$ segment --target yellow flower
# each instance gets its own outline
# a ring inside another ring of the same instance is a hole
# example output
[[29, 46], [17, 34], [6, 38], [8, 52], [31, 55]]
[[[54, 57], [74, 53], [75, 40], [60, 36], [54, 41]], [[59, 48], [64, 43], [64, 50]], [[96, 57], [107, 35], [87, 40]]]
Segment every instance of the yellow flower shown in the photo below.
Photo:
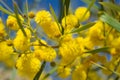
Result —
[[43, 60], [44, 62], [44, 60], [49, 62], [53, 61], [56, 57], [56, 53], [54, 49], [49, 47], [46, 47], [42, 46], [42, 47], [36, 50], [35, 49], [35, 53], [34, 51], [36, 57], [40, 60]]
[[[47, 45], [47, 42], [45, 40], [40, 40], [40, 44], [39, 41], [37, 40], [35, 42], [33, 42], [33, 45], [34, 45], [34, 50], [36, 50], [42, 48], [43, 46], [42, 44]], [[42, 44], [41, 43], [42, 43]]]
[[99, 21], [98, 20], [94, 26], [93, 24], [93, 28], [92, 26], [88, 31], [87, 36], [92, 43], [96, 46], [103, 45], [105, 37], [104, 38], [104, 34], [103, 29], [104, 31], [103, 27], [104, 28], [103, 24], [104, 26], [103, 22]]
[[28, 13], [29, 18], [34, 18], [35, 16], [34, 11], [33, 13], [32, 11]]
[[12, 53], [14, 54], [10, 54], [10, 56], [4, 60], [5, 65], [10, 68], [16, 67], [15, 66], [15, 64], [18, 57], [18, 53]]
[[71, 73], [71, 68], [62, 66], [59, 66], [57, 70], [58, 75], [59, 77], [64, 78], [68, 77]]
[[13, 53], [14, 50], [13, 50], [12, 46], [8, 46], [6, 42], [5, 41], [1, 41], [3, 42], [0, 42], [0, 61], [4, 61], [9, 58], [10, 58], [10, 57]]
[[79, 65], [75, 67], [75, 69], [72, 74], [72, 80], [86, 80], [87, 76], [86, 72], [83, 66], [81, 65]]
[[[68, 63], [68, 64], [72, 62], [74, 61], [72, 60], [74, 60], [79, 56], [81, 55], [83, 51], [81, 50], [83, 50], [83, 46], [79, 45], [82, 43], [77, 43], [79, 42], [75, 39], [74, 39], [72, 40], [71, 40], [67, 42], [62, 42], [61, 46], [59, 48], [59, 53], [62, 59], [61, 59], [64, 63]], [[81, 42], [81, 41], [80, 40], [80, 42]]]
[[27, 35], [27, 37], [24, 36], [21, 30], [18, 30], [17, 34], [13, 42], [15, 49], [19, 50], [20, 51], [25, 51], [29, 49], [30, 47], [30, 40], [31, 34], [29, 30], [30, 29], [25, 28], [25, 31]]
[[[28, 28], [24, 28], [25, 32], [27, 36], [27, 38], [31, 38], [31, 32]], [[17, 36], [25, 37], [22, 31], [21, 30], [20, 28], [17, 32]]]
[[42, 11], [38, 11], [36, 14], [35, 20], [37, 24], [38, 24], [42, 27], [46, 26], [49, 27], [48, 24], [49, 26], [49, 24], [52, 20], [51, 15], [48, 11], [44, 10], [40, 10]]
[[43, 27], [43, 29], [48, 36], [49, 37], [53, 39], [57, 38], [61, 36], [61, 33], [58, 26], [56, 22], [52, 22], [51, 21], [50, 26]]
[[2, 41], [1, 43], [0, 41], [0, 62], [6, 63], [5, 64], [6, 66], [10, 68], [13, 68], [15, 65], [15, 61], [17, 57], [17, 56], [18, 55], [14, 54], [14, 50], [13, 50], [12, 46], [8, 46], [7, 42], [6, 41]]
[[118, 54], [120, 51], [119, 44], [120, 46], [120, 37], [113, 39], [113, 42], [112, 40], [109, 46], [113, 48], [110, 49], [110, 53], [113, 55]]
[[78, 19], [76, 18], [77, 17], [71, 14], [69, 15], [68, 15], [62, 19], [62, 25], [65, 30], [65, 32], [69, 32], [69, 31], [78, 25]]
[[[8, 16], [6, 23], [9, 28], [13, 30], [18, 30], [19, 28], [19, 24], [18, 26], [17, 19], [15, 17], [10, 15], [11, 16]], [[20, 14], [19, 17], [21, 21], [19, 22], [23, 23], [24, 20]]]
[[30, 53], [26, 54], [22, 54], [18, 59], [16, 63], [16, 67], [18, 71], [18, 73], [22, 76], [26, 76], [31, 79], [33, 79], [37, 72], [39, 71], [41, 63], [34, 55], [33, 53]]
[[72, 40], [73, 40], [72, 34], [65, 34], [61, 36], [60, 43], [62, 44], [64, 42], [68, 42]]
[[[89, 11], [85, 14], [86, 11], [87, 11], [87, 8], [86, 7], [78, 7], [75, 12], [75, 15], [81, 22], [83, 22], [89, 19], [90, 16], [90, 11]], [[84, 16], [84, 14], [86, 15]], [[83, 16], [84, 16], [84, 17]]]
[[0, 39], [2, 39], [5, 35], [6, 37], [6, 32], [5, 32], [3, 23], [1, 17], [0, 20]]

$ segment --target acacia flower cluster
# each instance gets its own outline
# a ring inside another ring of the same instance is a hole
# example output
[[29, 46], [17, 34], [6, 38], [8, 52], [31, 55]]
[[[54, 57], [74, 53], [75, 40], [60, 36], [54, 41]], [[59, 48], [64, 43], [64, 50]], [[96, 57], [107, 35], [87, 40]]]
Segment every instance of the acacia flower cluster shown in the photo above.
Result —
[[[28, 12], [27, 17], [16, 12], [8, 15], [8, 17], [6, 21], [6, 27], [0, 18], [0, 62], [6, 63], [5, 64], [5, 65], [11, 68], [15, 67], [17, 71], [22, 77], [26, 77], [30, 80], [39, 80], [35, 78], [39, 78], [44, 68], [46, 63], [50, 63], [50, 66], [54, 69], [56, 69], [52, 72], [56, 72], [56, 75], [62, 79], [62, 80], [66, 78], [71, 77], [71, 80], [85, 80], [89, 79], [94, 80], [100, 80], [104, 79], [100, 77], [103, 76], [96, 71], [100, 69], [101, 69], [101, 72], [105, 75], [110, 76], [107, 78], [111, 78], [114, 73], [119, 79], [120, 73], [120, 67], [118, 67], [120, 62], [119, 54], [120, 50], [120, 34], [118, 30], [117, 30], [111, 25], [100, 18], [94, 21], [89, 21], [89, 17], [90, 18], [92, 13], [91, 12], [87, 7], [79, 7], [74, 11], [76, 12], [70, 13], [70, 12], [67, 14], [65, 13], [60, 22], [55, 20], [57, 19], [56, 18], [53, 11], [50, 12], [46, 10], [40, 10], [35, 13], [31, 11], [32, 12]], [[54, 42], [54, 45], [49, 44], [48, 42], [40, 37], [40, 33], [38, 32], [38, 28], [43, 30], [47, 38]], [[45, 80], [46, 78], [52, 74], [53, 73], [46, 72], [47, 76], [46, 75], [41, 79], [40, 77], [40, 80]], [[11, 39], [10, 33], [12, 30], [15, 34], [16, 35], [12, 38]], [[37, 26], [35, 27], [34, 28], [31, 24], [31, 20], [35, 22]], [[112, 59], [108, 61], [108, 56], [105, 55], [110, 55]]]

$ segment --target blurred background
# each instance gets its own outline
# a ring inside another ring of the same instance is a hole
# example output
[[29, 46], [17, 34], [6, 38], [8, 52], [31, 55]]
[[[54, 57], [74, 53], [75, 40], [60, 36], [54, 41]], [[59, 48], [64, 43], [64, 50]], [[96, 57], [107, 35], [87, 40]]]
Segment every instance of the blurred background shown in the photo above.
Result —
[[[30, 11], [37, 12], [39, 10], [44, 9], [49, 11], [49, 4], [51, 4], [54, 9], [57, 16], [59, 17], [61, 10], [60, 12], [61, 8], [61, 4], [60, 6], [61, 0], [14, 0], [15, 1], [16, 1], [20, 9], [21, 13], [24, 13], [25, 3], [27, 1], [28, 1], [29, 12]], [[23, 79], [22, 79], [18, 76], [14, 75], [16, 72], [17, 71], [13, 68], [12, 70], [7, 68], [1, 63], [0, 64], [0, 80], [13, 80], [14, 77], [15, 79], [16, 80], [25, 80]], [[86, 2], [88, 1], [90, 2], [92, 0], [71, 0], [70, 7], [71, 12], [74, 12], [75, 9], [80, 6], [88, 6], [89, 3]], [[0, 0], [0, 6], [2, 6], [7, 9], [11, 11], [14, 11], [13, 6], [12, 0]], [[5, 14], [0, 11], [0, 16], [4, 22], [5, 24], [5, 21], [8, 15]], [[91, 13], [92, 11], [93, 13], [98, 9], [100, 8], [98, 7], [96, 7], [99, 6], [98, 1], [100, 0], [96, 0], [96, 4], [97, 6], [96, 6], [91, 9]], [[57, 77], [56, 78], [56, 74], [53, 74], [52, 77], [55, 77], [51, 80], [64, 80], [62, 79], [61, 79]], [[51, 69], [52, 68], [48, 65], [50, 64], [47, 65], [45, 70], [47, 71]], [[116, 3], [120, 5], [120, 0], [115, 0]], [[93, 18], [95, 17], [91, 18], [91, 20], [96, 20]], [[71, 80], [71, 78], [66, 79], [69, 80]], [[107, 1], [109, 0], [105, 0], [103, 1]]]

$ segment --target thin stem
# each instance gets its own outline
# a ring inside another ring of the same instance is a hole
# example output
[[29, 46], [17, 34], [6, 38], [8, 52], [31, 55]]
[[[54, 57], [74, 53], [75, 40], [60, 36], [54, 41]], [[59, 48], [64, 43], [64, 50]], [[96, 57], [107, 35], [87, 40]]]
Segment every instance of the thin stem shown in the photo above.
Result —
[[90, 62], [97, 66], [105, 70], [107, 70], [117, 75], [118, 76], [120, 76], [120, 73], [118, 73], [106, 67], [96, 63], [92, 61]]
[[58, 66], [56, 66], [56, 67], [52, 69], [49, 73], [44, 76], [43, 80], [45, 80], [47, 78], [56, 71]]
[[[120, 64], [120, 59], [117, 64], [118, 65], [115, 65], [114, 71], [118, 71], [117, 70]], [[108, 80], [109, 80], [109, 78], [110, 78], [114, 75], [116, 74], [113, 73], [109, 75], [108, 78]], [[118, 80], [120, 76], [116, 75], [116, 76], [115, 80]], [[116, 60], [120, 58], [118, 56], [118, 58]]]
[[44, 61], [41, 66], [40, 70], [38, 72], [35, 76], [33, 80], [39, 80], [40, 77], [45, 67], [46, 63], [45, 61]]

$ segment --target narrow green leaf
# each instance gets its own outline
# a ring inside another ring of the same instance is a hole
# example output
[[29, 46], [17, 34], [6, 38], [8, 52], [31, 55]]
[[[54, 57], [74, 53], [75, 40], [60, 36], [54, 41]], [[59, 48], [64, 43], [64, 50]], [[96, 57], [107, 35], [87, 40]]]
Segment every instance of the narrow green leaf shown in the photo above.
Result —
[[100, 48], [93, 50], [87, 51], [84, 53], [96, 53], [106, 51], [110, 48], [108, 47], [102, 47], [104, 48]]
[[21, 21], [19, 17], [18, 10], [16, 3], [14, 1], [14, 11], [16, 16], [17, 22], [24, 35], [26, 38], [27, 36], [25, 30], [24, 30], [23, 26], [20, 21]]
[[100, 17], [100, 21], [101, 20], [106, 23], [108, 24], [115, 29], [120, 32], [120, 24], [117, 20], [105, 13], [105, 14]]
[[98, 2], [105, 7], [113, 10], [120, 11], [120, 6], [117, 5], [109, 2]]
[[44, 61], [41, 66], [40, 70], [38, 72], [35, 76], [33, 80], [39, 80], [40, 77], [45, 67], [46, 63], [45, 61]]
[[28, 0], [25, 1], [24, 13], [28, 19]]
[[63, 17], [64, 13], [64, 7], [63, 6], [64, 0], [58, 0], [60, 5], [60, 10], [59, 19], [58, 17], [60, 24]]
[[72, 30], [71, 33], [79, 32], [87, 29], [91, 27], [96, 23], [92, 22], [90, 23], [89, 23], [85, 25], [82, 26], [82, 27]]
[[0, 7], [0, 11], [1, 11], [6, 14], [11, 15], [12, 15], [14, 14], [1, 6]]
[[96, 1], [97, 0], [92, 0], [90, 4], [89, 4], [87, 9], [83, 16], [82, 16], [81, 20], [83, 20], [83, 19], [87, 13], [89, 11]]
[[51, 13], [55, 20], [58, 26], [61, 33], [62, 33], [62, 29], [59, 23], [56, 15], [54, 11], [54, 10], [51, 5], [49, 5]]
[[68, 14], [69, 10], [70, 0], [65, 0], [65, 5], [64, 5], [66, 8], [66, 14]]
[[57, 70], [58, 66], [56, 67], [49, 71], [51, 72], [47, 73], [44, 77], [43, 80], [47, 80], [45, 79], [47, 78], [51, 75]]

